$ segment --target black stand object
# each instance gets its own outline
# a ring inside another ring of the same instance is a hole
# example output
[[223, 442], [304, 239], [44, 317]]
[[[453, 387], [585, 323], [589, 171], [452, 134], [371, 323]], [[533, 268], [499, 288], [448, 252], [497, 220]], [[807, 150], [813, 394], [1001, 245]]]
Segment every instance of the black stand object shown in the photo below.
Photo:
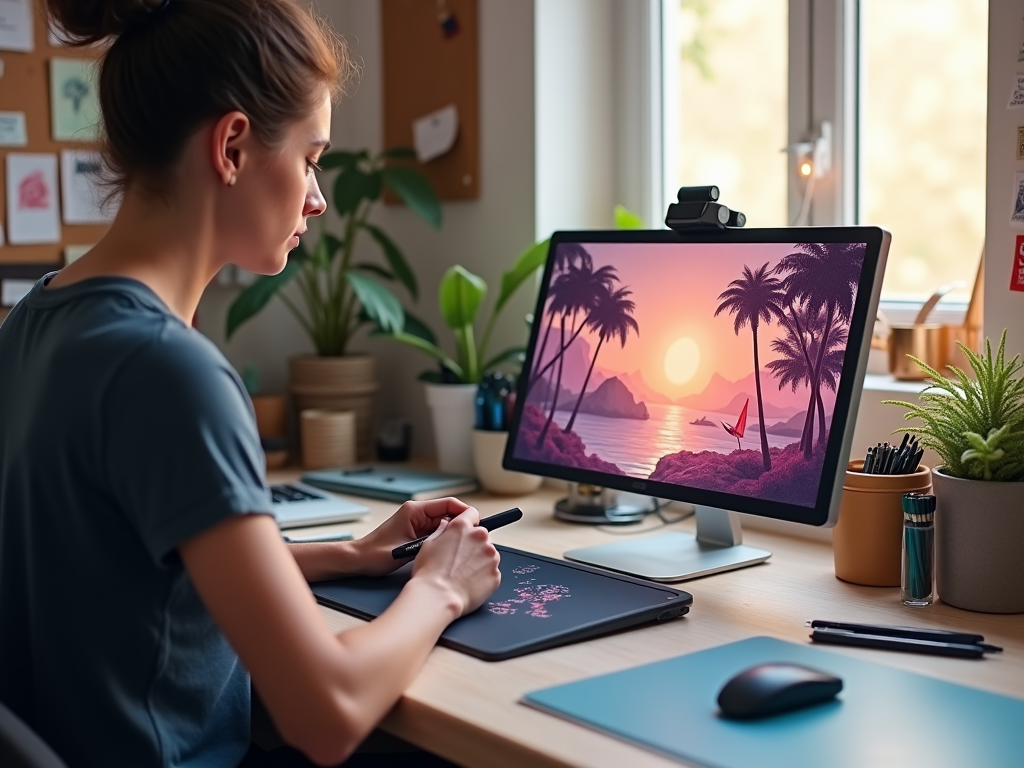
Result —
[[[762, 563], [771, 556], [771, 552], [743, 545], [740, 518], [737, 512], [696, 505], [696, 535], [674, 532], [572, 550], [563, 554], [567, 559], [656, 581], [667, 582], [680, 581]], [[718, 186], [680, 187], [676, 202], [669, 206], [665, 222], [668, 227], [683, 232], [698, 229], [716, 229], [737, 228], [745, 225], [746, 215], [718, 203], [720, 192]], [[556, 507], [556, 518], [569, 519], [560, 514], [559, 505], [569, 500], [561, 500]]]

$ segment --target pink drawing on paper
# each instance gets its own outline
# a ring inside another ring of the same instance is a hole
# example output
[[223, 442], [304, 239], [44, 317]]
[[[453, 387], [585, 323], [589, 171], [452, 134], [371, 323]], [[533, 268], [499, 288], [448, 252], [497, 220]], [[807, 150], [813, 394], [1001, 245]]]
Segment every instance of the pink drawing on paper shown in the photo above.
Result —
[[[568, 588], [562, 585], [540, 584], [535, 583], [536, 579], [531, 578], [519, 582], [515, 589], [516, 597], [504, 601], [488, 602], [486, 608], [494, 615], [512, 615], [522, 608], [527, 616], [534, 618], [551, 618], [548, 608], [549, 604], [571, 596]], [[539, 570], [540, 566], [534, 565], [527, 565], [513, 569], [514, 574], [522, 576]]]
[[38, 209], [47, 209], [50, 205], [50, 191], [42, 172], [37, 170], [30, 173], [24, 177], [18, 185], [18, 206], [19, 210]]

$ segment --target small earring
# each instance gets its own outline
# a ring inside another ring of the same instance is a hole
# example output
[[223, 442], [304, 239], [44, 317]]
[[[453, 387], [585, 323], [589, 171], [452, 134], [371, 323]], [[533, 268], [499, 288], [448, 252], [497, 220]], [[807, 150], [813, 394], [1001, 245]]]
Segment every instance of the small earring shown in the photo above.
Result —
[[229, 180], [228, 181], [228, 186], [234, 186], [237, 180], [236, 174], [232, 174]]

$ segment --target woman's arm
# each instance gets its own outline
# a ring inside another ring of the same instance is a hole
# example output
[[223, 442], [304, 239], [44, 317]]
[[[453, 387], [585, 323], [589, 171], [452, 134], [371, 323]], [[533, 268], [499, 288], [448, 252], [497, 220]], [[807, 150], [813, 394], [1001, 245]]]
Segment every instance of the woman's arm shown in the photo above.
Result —
[[[334, 635], [326, 625], [297, 562], [283, 541], [272, 517], [261, 515], [231, 517], [178, 547], [186, 568], [208, 610], [238, 653], [283, 738], [318, 763], [335, 764], [348, 756], [384, 715], [416, 675], [439, 636], [451, 620], [478, 607], [499, 584], [498, 556], [474, 508], [451, 510], [457, 516], [449, 523], [442, 522], [417, 558], [412, 578], [392, 605], [377, 620]], [[440, 521], [452, 500], [422, 503], [406, 517], [417, 517], [409, 525], [423, 531], [424, 520]], [[370, 563], [382, 562], [384, 535], [379, 535]]]

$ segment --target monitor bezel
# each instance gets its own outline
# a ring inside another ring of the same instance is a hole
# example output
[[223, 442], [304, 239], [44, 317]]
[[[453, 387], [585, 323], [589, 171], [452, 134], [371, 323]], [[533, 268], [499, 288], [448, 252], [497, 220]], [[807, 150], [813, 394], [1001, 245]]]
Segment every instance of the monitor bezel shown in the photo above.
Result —
[[[870, 347], [871, 330], [867, 321], [876, 317], [890, 235], [884, 229], [872, 226], [798, 227], [773, 229], [675, 230], [616, 230], [560, 231], [552, 235], [533, 318], [543, 318], [556, 248], [563, 243], [647, 243], [670, 244], [705, 243], [866, 243], [865, 257], [850, 325], [849, 338], [816, 500], [811, 507], [631, 477], [606, 474], [590, 470], [517, 458], [514, 453], [525, 396], [527, 376], [520, 376], [503, 462], [505, 469], [715, 508], [827, 528], [835, 524]], [[542, 323], [533, 321], [523, 369], [533, 361]], [[836, 430], [838, 413], [844, 429]]]

